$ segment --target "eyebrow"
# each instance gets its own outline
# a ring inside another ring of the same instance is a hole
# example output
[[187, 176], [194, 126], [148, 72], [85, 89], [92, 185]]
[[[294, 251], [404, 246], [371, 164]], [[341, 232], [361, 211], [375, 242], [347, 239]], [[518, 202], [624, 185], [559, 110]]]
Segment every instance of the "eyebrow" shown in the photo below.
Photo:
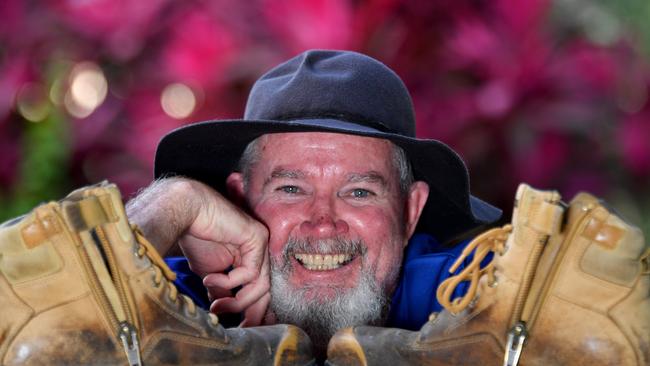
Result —
[[383, 187], [387, 187], [387, 182], [385, 178], [379, 173], [375, 171], [371, 171], [363, 173], [353, 173], [348, 175], [348, 182], [353, 183], [365, 182], [368, 183], [377, 183]]
[[270, 183], [274, 179], [284, 178], [287, 179], [304, 179], [306, 175], [303, 171], [286, 169], [281, 167], [278, 167], [272, 171], [269, 177], [264, 181], [263, 186], [265, 186]]
[[[347, 181], [350, 183], [359, 183], [361, 182], [379, 184], [383, 188], [387, 187], [387, 181], [381, 174], [375, 171], [370, 171], [363, 173], [352, 173], [347, 176]], [[268, 178], [264, 181], [263, 186], [265, 186], [275, 179], [303, 179], [307, 176], [303, 171], [297, 170], [291, 170], [280, 167], [273, 170]]]

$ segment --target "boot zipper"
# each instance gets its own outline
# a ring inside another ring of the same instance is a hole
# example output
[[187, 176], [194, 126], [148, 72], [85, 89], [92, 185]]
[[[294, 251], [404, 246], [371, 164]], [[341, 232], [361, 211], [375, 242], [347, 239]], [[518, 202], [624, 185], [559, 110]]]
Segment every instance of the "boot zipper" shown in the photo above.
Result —
[[[129, 307], [124, 305], [125, 296], [123, 286], [117, 286], [120, 300], [127, 318], [125, 321], [120, 321], [103, 287], [93, 266], [88, 252], [78, 234], [73, 235], [80, 257], [90, 285], [91, 289], [101, 308], [103, 313], [107, 315], [109, 321], [114, 332], [113, 336], [120, 340], [124, 348], [130, 366], [137, 365], [141, 365], [141, 361], [137, 331], [135, 327], [129, 322], [132, 318]], [[106, 254], [107, 261], [114, 263], [110, 266], [112, 276], [119, 272], [115, 264], [115, 259], [111, 250], [106, 244], [107, 249], [103, 245], [93, 238], [96, 246]], [[115, 282], [115, 277], [112, 281]]]
[[106, 257], [112, 278], [118, 294], [122, 308], [123, 308], [128, 322], [135, 327], [137, 324], [136, 319], [131, 312], [131, 308], [129, 305], [127, 290], [124, 285], [124, 280], [122, 273], [117, 265], [117, 261], [110, 245], [106, 237], [106, 235], [102, 227], [99, 226], [94, 229], [101, 246]]
[[139, 342], [137, 332], [135, 328], [127, 322], [121, 322], [120, 325], [119, 337], [121, 340], [127, 356], [128, 361], [130, 366], [138, 366], [142, 365], [140, 352], [139, 347]]
[[[515, 300], [514, 309], [511, 316], [510, 323], [514, 328], [520, 320], [535, 277], [536, 270], [545, 248], [550, 238], [550, 234], [540, 233], [537, 237], [533, 247], [528, 261], [524, 269], [521, 284]], [[547, 202], [554, 205], [561, 205], [560, 196], [555, 192], [548, 200]]]
[[510, 323], [514, 325], [521, 320], [522, 313], [532, 285], [535, 277], [535, 272], [550, 237], [549, 235], [540, 235], [535, 243], [529, 260], [524, 270], [524, 275], [522, 279], [521, 286], [516, 298], [513, 312]]
[[136, 325], [136, 319], [131, 312], [131, 307], [129, 306], [127, 290], [124, 285], [124, 281], [122, 273], [117, 265], [117, 261], [104, 231], [101, 226], [97, 226], [94, 230], [97, 238], [99, 239], [99, 243], [95, 243], [101, 247], [109, 266], [111, 275], [119, 297], [121, 304], [127, 319], [119, 324], [119, 335], [126, 353], [130, 365], [141, 365], [141, 359], [139, 349], [139, 343]]
[[527, 266], [524, 278], [526, 282], [522, 283], [523, 289], [518, 296], [513, 315], [514, 322], [512, 328], [508, 331], [507, 336], [506, 352], [504, 358], [504, 366], [516, 366], [520, 357], [526, 339], [533, 326], [539, 311], [542, 307], [558, 270], [560, 264], [568, 248], [568, 243], [572, 242], [577, 233], [582, 227], [589, 213], [593, 208], [592, 203], [581, 207], [581, 215], [572, 229], [565, 237], [552, 264], [548, 274], [544, 280], [540, 294], [534, 301], [537, 302], [530, 312], [530, 314], [522, 315], [534, 276], [534, 272], [543, 252], [544, 247], [548, 243], [549, 235], [544, 240], [537, 243], [531, 258], [535, 266]]
[[503, 366], [517, 366], [526, 339], [528, 334], [528, 330], [525, 322], [521, 320], [523, 310], [533, 282], [536, 269], [541, 258], [544, 249], [550, 237], [549, 235], [542, 235], [536, 242], [528, 262], [525, 268], [520, 290], [517, 295], [515, 302], [513, 314], [511, 322], [513, 325], [507, 334], [507, 341], [506, 348]]
[[518, 363], [523, 349], [524, 343], [528, 335], [525, 323], [521, 322], [517, 322], [511, 329], [508, 333], [506, 352], [504, 358], [504, 366], [516, 366]]
[[593, 210], [594, 206], [593, 204], [587, 204], [579, 208], [580, 216], [575, 220], [576, 222], [572, 229], [565, 237], [552, 264], [548, 274], [544, 280], [543, 286], [539, 296], [535, 300], [534, 298], [535, 303], [528, 314], [523, 314], [521, 319], [528, 323], [529, 330], [534, 324], [538, 314], [548, 296], [551, 286], [554, 281], [562, 261], [569, 247], [570, 243], [572, 243], [579, 232], [582, 232], [584, 225], [589, 217], [589, 213]]

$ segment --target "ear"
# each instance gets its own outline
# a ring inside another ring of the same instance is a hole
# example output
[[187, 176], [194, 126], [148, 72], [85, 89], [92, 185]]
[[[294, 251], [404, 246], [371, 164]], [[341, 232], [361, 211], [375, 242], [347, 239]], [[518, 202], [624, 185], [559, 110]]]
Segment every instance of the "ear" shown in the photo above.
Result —
[[229, 198], [233, 203], [241, 208], [245, 207], [246, 203], [244, 185], [244, 178], [242, 173], [237, 172], [233, 172], [227, 177], [226, 182], [226, 186]]
[[410, 238], [413, 234], [427, 200], [429, 193], [429, 188], [428, 184], [422, 181], [416, 181], [411, 186], [407, 198], [405, 215], [406, 217], [405, 233], [407, 234], [406, 238]]

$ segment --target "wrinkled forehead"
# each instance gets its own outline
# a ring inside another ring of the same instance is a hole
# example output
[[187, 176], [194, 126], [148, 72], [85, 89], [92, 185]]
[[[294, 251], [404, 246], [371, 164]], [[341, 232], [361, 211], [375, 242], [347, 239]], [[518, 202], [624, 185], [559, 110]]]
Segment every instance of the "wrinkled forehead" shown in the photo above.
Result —
[[284, 132], [280, 133], [271, 133], [262, 135], [257, 140], [263, 145], [268, 145], [283, 144], [288, 142], [297, 143], [306, 143], [310, 145], [331, 145], [335, 146], [350, 145], [366, 145], [375, 148], [390, 148], [393, 144], [389, 140], [381, 138], [342, 133], [334, 132]]
[[294, 132], [263, 135], [250, 144], [242, 157], [240, 168], [246, 176], [255, 175], [268, 175], [280, 168], [292, 170], [329, 168], [338, 170], [343, 174], [372, 172], [383, 176], [388, 182], [394, 179], [395, 169], [393, 147], [392, 142], [384, 139], [326, 132]]
[[263, 135], [259, 141], [259, 156], [262, 160], [276, 164], [338, 164], [353, 169], [388, 171], [393, 167], [393, 144], [388, 140], [377, 138], [337, 133], [323, 132], [302, 132], [298, 133], [280, 133]]

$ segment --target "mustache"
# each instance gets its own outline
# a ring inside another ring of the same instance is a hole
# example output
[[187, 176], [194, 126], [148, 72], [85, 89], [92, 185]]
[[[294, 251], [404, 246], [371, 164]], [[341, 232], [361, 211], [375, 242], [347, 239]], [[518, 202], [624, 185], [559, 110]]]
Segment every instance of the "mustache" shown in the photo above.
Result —
[[350, 254], [354, 256], [363, 255], [367, 252], [367, 246], [362, 240], [356, 239], [356, 240], [338, 237], [328, 239], [300, 238], [290, 237], [287, 242], [283, 250], [283, 254], [286, 256], [291, 256], [297, 253], [310, 254]]
[[291, 272], [290, 267], [291, 259], [296, 253], [307, 254], [349, 254], [355, 257], [360, 255], [364, 259], [368, 249], [364, 241], [359, 239], [354, 240], [340, 237], [336, 237], [328, 239], [317, 239], [309, 237], [303, 238], [290, 237], [287, 241], [282, 253], [282, 263], [271, 258], [271, 266], [278, 269], [284, 273]]

